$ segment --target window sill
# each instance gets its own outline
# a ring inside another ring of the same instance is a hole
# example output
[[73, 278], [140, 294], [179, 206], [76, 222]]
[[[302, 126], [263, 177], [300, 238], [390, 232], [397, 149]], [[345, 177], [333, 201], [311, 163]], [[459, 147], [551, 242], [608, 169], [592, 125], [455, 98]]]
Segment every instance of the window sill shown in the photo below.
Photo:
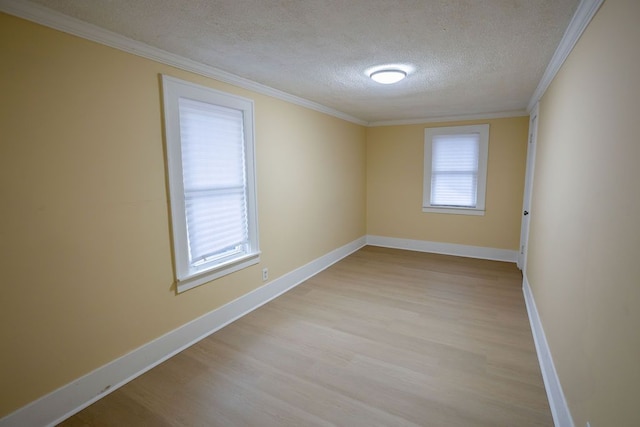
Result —
[[421, 211], [428, 213], [453, 214], [466, 215], [481, 216], [485, 216], [485, 210], [468, 208], [463, 208], [441, 207], [443, 208], [437, 207], [423, 207]]
[[188, 290], [224, 276], [243, 269], [260, 262], [260, 252], [256, 252], [254, 253], [248, 254], [215, 266], [207, 270], [198, 272], [177, 281], [177, 293], [181, 293]]

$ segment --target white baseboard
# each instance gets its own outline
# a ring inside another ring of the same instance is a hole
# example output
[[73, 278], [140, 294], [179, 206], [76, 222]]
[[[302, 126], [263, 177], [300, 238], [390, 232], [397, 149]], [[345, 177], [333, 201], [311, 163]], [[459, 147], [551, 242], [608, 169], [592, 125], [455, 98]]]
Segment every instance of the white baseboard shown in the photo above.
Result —
[[371, 235], [367, 235], [367, 242], [368, 245], [416, 251], [458, 256], [491, 260], [510, 262], [516, 262], [518, 257], [518, 252], [515, 250], [511, 250], [491, 248], [465, 245], [426, 241], [396, 238]]
[[270, 282], [251, 292], [180, 327], [158, 338], [27, 405], [0, 420], [0, 427], [29, 427], [52, 426], [62, 421], [159, 364], [239, 318], [270, 301], [364, 246], [367, 238], [362, 237]]
[[574, 423], [563, 392], [559, 378], [556, 371], [540, 318], [536, 307], [534, 298], [526, 276], [525, 274], [523, 280], [523, 291], [528, 314], [541, 370], [553, 418], [556, 427], [574, 427]]

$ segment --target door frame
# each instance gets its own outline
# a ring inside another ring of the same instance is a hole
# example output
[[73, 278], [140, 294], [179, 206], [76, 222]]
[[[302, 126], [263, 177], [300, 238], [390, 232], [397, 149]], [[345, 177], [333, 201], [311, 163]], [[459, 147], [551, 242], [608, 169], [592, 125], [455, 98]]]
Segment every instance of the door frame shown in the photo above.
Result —
[[527, 255], [529, 235], [530, 222], [532, 211], [531, 205], [536, 154], [537, 134], [539, 118], [539, 102], [537, 102], [532, 110], [530, 114], [528, 138], [526, 167], [522, 214], [521, 221], [521, 233], [519, 250], [518, 255], [517, 266], [526, 274]]

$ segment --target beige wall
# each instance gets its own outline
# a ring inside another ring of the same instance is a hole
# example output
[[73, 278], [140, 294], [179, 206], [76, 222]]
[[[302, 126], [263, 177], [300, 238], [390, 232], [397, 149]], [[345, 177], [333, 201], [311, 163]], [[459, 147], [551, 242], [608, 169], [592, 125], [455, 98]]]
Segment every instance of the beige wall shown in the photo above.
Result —
[[640, 97], [640, 3], [636, 0], [606, 0], [544, 96], [541, 103], [527, 273], [561, 383], [576, 425], [582, 427], [590, 420], [592, 426], [640, 426], [640, 204], [640, 142], [638, 122], [638, 101]]
[[[3, 285], [0, 300], [0, 417], [155, 338], [262, 285], [260, 269], [268, 266], [272, 280], [365, 234], [365, 128], [326, 115], [173, 68], [11, 17], [0, 13], [0, 254], [0, 269]], [[174, 294], [161, 118], [160, 72], [255, 99], [260, 242], [263, 253], [262, 263], [179, 295]]]
[[[519, 245], [522, 201], [527, 144], [528, 121], [527, 117], [475, 121], [375, 127], [367, 129], [367, 233], [371, 235], [428, 241], [451, 243], [502, 249], [517, 250]], [[484, 216], [476, 216], [422, 212], [424, 133], [425, 127], [434, 127], [478, 124], [490, 123], [490, 134], [486, 199], [486, 212]]]

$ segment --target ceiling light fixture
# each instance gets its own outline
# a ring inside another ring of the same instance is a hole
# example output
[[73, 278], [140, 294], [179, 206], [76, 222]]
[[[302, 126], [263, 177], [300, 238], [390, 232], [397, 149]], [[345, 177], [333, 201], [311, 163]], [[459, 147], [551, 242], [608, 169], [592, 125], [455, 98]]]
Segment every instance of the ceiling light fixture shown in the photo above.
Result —
[[375, 81], [382, 84], [391, 84], [399, 82], [407, 76], [407, 72], [397, 69], [385, 69], [383, 70], [376, 71], [370, 74], [370, 78]]

